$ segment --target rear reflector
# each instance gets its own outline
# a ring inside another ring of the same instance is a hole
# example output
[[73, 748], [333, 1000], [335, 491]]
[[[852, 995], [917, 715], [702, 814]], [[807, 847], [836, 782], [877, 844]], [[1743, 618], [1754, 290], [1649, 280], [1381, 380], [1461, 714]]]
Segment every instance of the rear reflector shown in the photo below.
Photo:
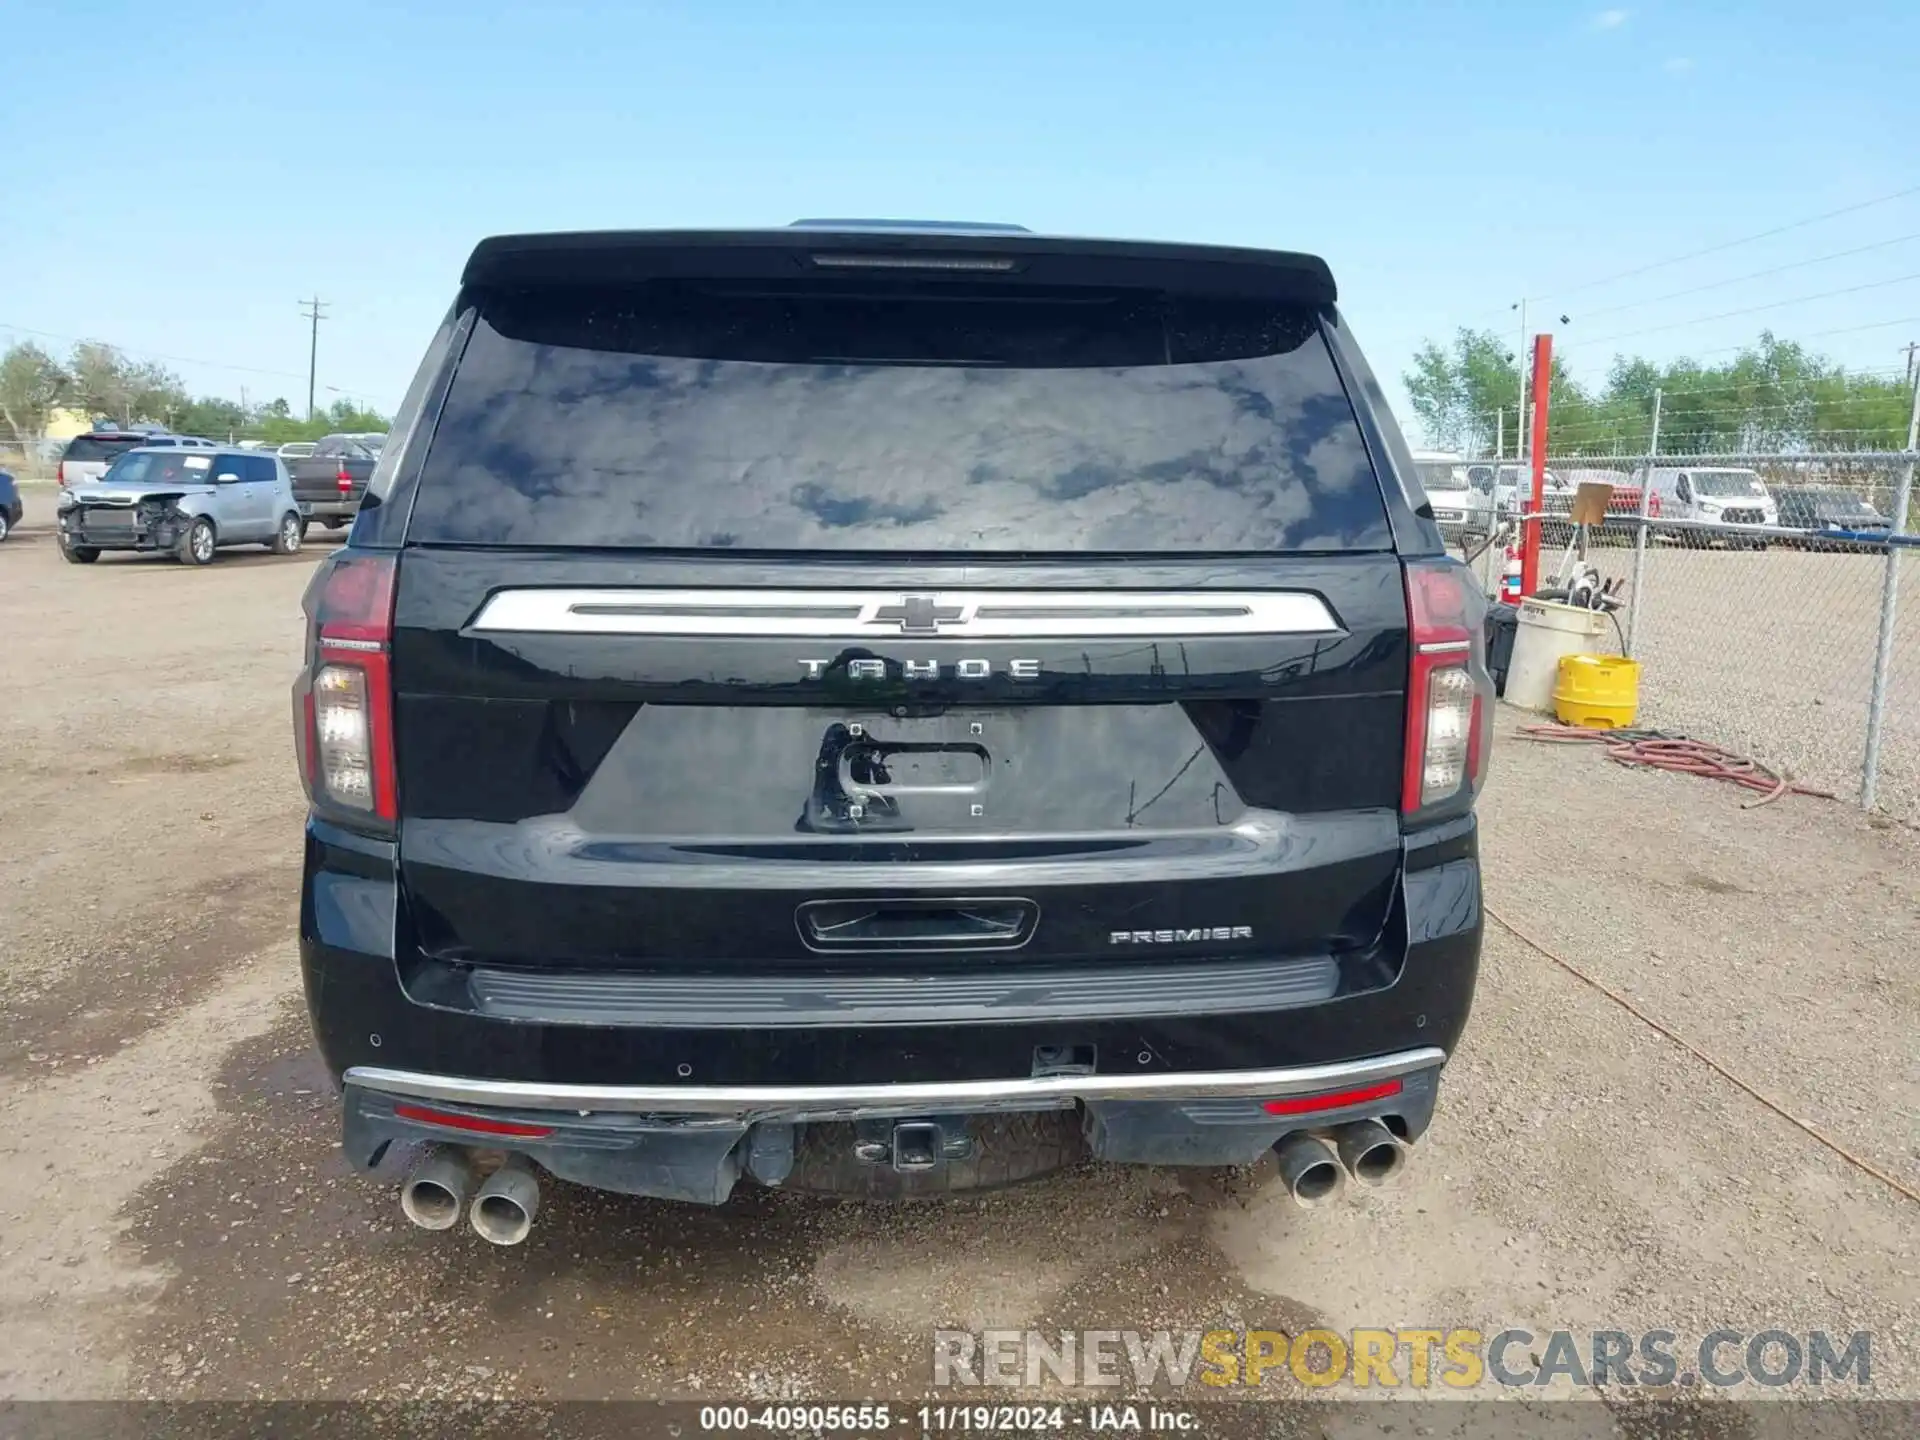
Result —
[[474, 1133], [521, 1138], [545, 1138], [553, 1133], [552, 1127], [492, 1119], [436, 1110], [405, 1103], [394, 1105], [394, 1113], [398, 1118]]
[[1298, 1115], [1332, 1111], [1393, 1096], [1402, 1092], [1402, 1080], [1391, 1079], [1364, 1087], [1312, 1096], [1272, 1100], [1264, 1102], [1263, 1109], [1268, 1113], [1278, 1115]]

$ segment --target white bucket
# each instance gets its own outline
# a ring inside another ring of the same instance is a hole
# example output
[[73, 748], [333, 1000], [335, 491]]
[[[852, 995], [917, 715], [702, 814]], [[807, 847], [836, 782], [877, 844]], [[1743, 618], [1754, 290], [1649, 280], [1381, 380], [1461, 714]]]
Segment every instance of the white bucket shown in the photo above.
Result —
[[1509, 703], [1532, 711], [1551, 712], [1560, 659], [1566, 655], [1596, 653], [1596, 642], [1606, 633], [1607, 623], [1605, 613], [1529, 596], [1519, 606], [1514, 644], [1502, 697]]

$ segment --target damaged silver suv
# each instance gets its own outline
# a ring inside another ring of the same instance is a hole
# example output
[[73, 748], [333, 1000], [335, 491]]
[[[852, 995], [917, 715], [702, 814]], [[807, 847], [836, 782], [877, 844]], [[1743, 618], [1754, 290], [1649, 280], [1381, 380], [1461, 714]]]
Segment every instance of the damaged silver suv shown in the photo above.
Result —
[[209, 565], [219, 547], [260, 543], [280, 554], [299, 550], [303, 528], [286, 467], [276, 456], [234, 449], [191, 450], [140, 448], [121, 454], [98, 482], [67, 487], [60, 495], [58, 515], [59, 548], [70, 563], [91, 564], [106, 550], [169, 551], [185, 564]]

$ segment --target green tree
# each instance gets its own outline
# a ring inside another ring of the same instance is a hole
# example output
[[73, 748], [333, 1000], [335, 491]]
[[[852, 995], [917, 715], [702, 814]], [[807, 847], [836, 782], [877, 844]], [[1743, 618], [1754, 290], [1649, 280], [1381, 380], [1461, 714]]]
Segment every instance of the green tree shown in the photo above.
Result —
[[11, 346], [0, 360], [0, 413], [13, 433], [14, 439], [23, 447], [31, 446], [43, 437], [51, 411], [59, 405], [71, 386], [71, 377], [50, 354], [30, 341]]
[[69, 362], [74, 402], [94, 418], [129, 423], [139, 421], [172, 424], [171, 416], [185, 409], [190, 401], [179, 378], [157, 362], [133, 362], [112, 345], [89, 341], [75, 345]]
[[[1415, 354], [1413, 367], [1402, 377], [1428, 443], [1469, 454], [1491, 453], [1504, 436], [1504, 453], [1515, 454], [1518, 429], [1520, 372], [1512, 346], [1492, 332], [1462, 328], [1447, 347], [1431, 340]], [[1592, 403], [1558, 357], [1554, 357], [1549, 388], [1549, 419], [1558, 413], [1570, 424], [1583, 424]]]
[[1490, 332], [1461, 328], [1448, 346], [1430, 341], [1415, 354], [1413, 367], [1403, 378], [1427, 442], [1443, 448], [1466, 451], [1492, 450], [1498, 410], [1506, 408], [1510, 436], [1520, 376], [1512, 349]]
[[[1591, 392], [1573, 381], [1557, 358], [1550, 394], [1548, 449], [1556, 455], [1642, 456], [1651, 442], [1655, 391], [1661, 392], [1660, 449], [1669, 454], [1902, 448], [1912, 394], [1899, 380], [1850, 372], [1804, 347], [1763, 331], [1756, 343], [1716, 366], [1683, 357], [1661, 364], [1637, 356], [1615, 356], [1604, 382]], [[1486, 332], [1461, 331], [1449, 349], [1429, 341], [1403, 378], [1429, 441], [1472, 451], [1487, 448], [1486, 405], [1511, 406], [1518, 378], [1496, 337]]]
[[72, 396], [75, 404], [93, 418], [114, 420], [124, 423], [131, 422], [131, 394], [127, 383], [123, 358], [114, 347], [100, 342], [83, 342], [75, 345], [71, 354], [68, 368], [72, 378]]
[[171, 427], [182, 433], [216, 439], [236, 438], [248, 432], [254, 422], [247, 410], [234, 401], [217, 397], [205, 396], [188, 402], [173, 414]]

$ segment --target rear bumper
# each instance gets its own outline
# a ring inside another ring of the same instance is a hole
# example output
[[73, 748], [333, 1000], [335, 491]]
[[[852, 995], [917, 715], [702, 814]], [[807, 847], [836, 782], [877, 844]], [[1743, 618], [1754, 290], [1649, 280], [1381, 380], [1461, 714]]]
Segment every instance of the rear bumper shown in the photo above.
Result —
[[[309, 1009], [322, 1054], [344, 1091], [345, 1150], [357, 1168], [373, 1169], [393, 1146], [429, 1140], [520, 1148], [554, 1174], [599, 1188], [715, 1204], [742, 1174], [778, 1184], [809, 1127], [883, 1125], [902, 1119], [937, 1119], [951, 1135], [967, 1116], [1060, 1110], [1094, 1158], [1126, 1163], [1249, 1164], [1289, 1132], [1378, 1117], [1409, 1141], [1429, 1124], [1442, 1068], [1469, 1016], [1482, 924], [1472, 819], [1410, 847], [1391, 935], [1360, 957], [1337, 957], [1329, 987], [1260, 993], [1220, 980], [1202, 1005], [1146, 983], [1126, 1005], [1090, 1003], [1082, 990], [1016, 986], [1020, 1003], [1004, 1010], [975, 993], [934, 996], [927, 1004], [855, 1003], [837, 1013], [821, 1001], [729, 1018], [712, 1003], [676, 1010], [667, 991], [595, 1014], [587, 1007], [493, 1013], [470, 997], [446, 1004], [446, 975], [414, 953], [395, 958], [395, 936], [410, 934], [389, 845], [309, 822], [300, 944]], [[1269, 1102], [1350, 1091], [1353, 1102], [1303, 1117]], [[404, 1112], [417, 1105], [486, 1122], [473, 1134]]]
[[1435, 1046], [1331, 1064], [1261, 1070], [1143, 1074], [1059, 1074], [976, 1081], [926, 1081], [863, 1085], [739, 1086], [652, 1086], [574, 1085], [448, 1077], [373, 1067], [355, 1067], [347, 1072], [344, 1085], [404, 1098], [472, 1108], [715, 1117], [747, 1123], [762, 1120], [799, 1121], [1052, 1108], [1094, 1101], [1181, 1101], [1226, 1098], [1281, 1099], [1361, 1088], [1443, 1065], [1447, 1055]]
[[317, 519], [345, 518], [350, 520], [358, 511], [360, 502], [357, 496], [342, 497], [338, 496], [316, 497], [295, 495], [302, 518]]

